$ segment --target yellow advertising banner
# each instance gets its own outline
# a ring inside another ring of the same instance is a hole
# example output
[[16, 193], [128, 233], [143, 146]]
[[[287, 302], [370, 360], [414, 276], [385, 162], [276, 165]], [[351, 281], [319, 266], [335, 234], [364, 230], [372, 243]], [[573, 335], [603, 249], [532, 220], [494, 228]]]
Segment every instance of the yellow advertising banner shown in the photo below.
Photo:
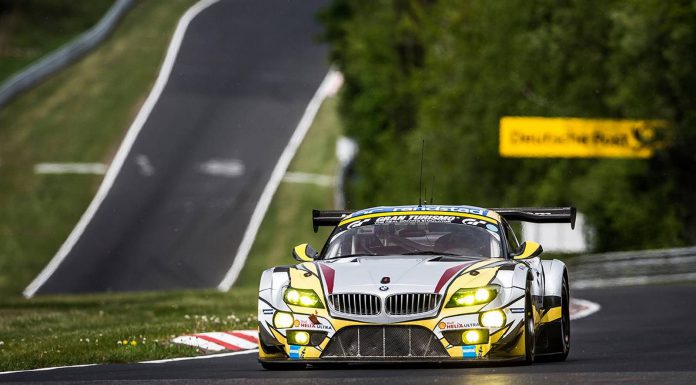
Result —
[[666, 121], [657, 120], [620, 120], [598, 119], [527, 117], [502, 117], [500, 121], [499, 151], [502, 157], [522, 157], [593, 158], [650, 158], [654, 150], [664, 145]]

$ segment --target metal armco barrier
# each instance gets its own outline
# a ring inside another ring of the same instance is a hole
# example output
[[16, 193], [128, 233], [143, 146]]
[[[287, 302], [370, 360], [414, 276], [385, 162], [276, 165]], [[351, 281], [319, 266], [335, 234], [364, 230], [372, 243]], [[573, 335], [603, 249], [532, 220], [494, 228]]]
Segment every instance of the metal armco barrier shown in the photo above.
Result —
[[106, 38], [134, 2], [133, 0], [116, 0], [112, 6], [96, 25], [56, 50], [33, 63], [24, 70], [16, 74], [0, 85], [0, 109], [20, 93], [34, 86], [47, 77], [64, 68], [72, 62], [94, 48]]

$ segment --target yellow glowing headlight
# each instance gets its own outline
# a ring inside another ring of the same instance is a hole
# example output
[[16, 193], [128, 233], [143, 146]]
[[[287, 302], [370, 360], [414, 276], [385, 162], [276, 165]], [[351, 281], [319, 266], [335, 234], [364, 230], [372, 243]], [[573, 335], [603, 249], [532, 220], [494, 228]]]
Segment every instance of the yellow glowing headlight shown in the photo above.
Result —
[[475, 330], [469, 330], [463, 333], [463, 340], [468, 344], [473, 344], [480, 340], [480, 335], [479, 331]]
[[504, 313], [501, 309], [496, 309], [482, 313], [479, 320], [480, 324], [485, 327], [502, 327], [505, 323], [506, 318]]
[[288, 287], [284, 294], [284, 298], [285, 302], [291, 305], [306, 307], [317, 308], [322, 308], [324, 307], [319, 297], [313, 290], [309, 289], [299, 289]]
[[308, 332], [304, 331], [291, 331], [293, 332], [288, 332], [287, 336], [288, 342], [292, 345], [305, 345], [309, 344], [310, 340], [310, 335]]
[[485, 304], [490, 302], [497, 296], [498, 290], [498, 286], [488, 286], [486, 287], [457, 290], [451, 297], [446, 306], [447, 308], [476, 305]]
[[278, 328], [287, 328], [293, 326], [294, 321], [294, 317], [291, 313], [281, 312], [277, 312], [274, 317], [273, 319], [274, 325]]
[[462, 332], [462, 344], [467, 345], [474, 345], [483, 344], [487, 343], [489, 338], [489, 334], [487, 329], [469, 329]]

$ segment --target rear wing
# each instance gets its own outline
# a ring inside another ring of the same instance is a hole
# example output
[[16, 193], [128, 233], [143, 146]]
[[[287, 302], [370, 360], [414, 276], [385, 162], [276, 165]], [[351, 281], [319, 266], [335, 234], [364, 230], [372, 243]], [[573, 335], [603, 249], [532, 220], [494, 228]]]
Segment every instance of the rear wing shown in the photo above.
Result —
[[[561, 207], [535, 208], [528, 207], [524, 208], [494, 208], [488, 209], [496, 212], [508, 221], [521, 221], [537, 223], [570, 223], [572, 230], [575, 226], [576, 212], [576, 207]], [[312, 211], [312, 220], [314, 233], [318, 231], [318, 227], [323, 226], [335, 227], [347, 216], [355, 212], [355, 210], [315, 210]]]
[[572, 229], [575, 229], [576, 211], [575, 207], [525, 207], [521, 208], [491, 208], [491, 210], [496, 212], [508, 221], [520, 221], [536, 223], [570, 223]]
[[313, 228], [314, 232], [317, 232], [319, 226], [329, 226], [334, 227], [338, 225], [343, 218], [355, 212], [355, 210], [318, 210], [314, 209], [316, 210], [312, 210], [312, 218]]

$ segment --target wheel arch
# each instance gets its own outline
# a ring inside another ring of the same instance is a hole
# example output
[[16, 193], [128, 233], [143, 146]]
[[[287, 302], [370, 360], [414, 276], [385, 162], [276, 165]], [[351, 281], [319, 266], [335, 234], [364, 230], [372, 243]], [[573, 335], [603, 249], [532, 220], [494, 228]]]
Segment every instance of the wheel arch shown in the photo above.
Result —
[[561, 296], [563, 288], [562, 285], [563, 279], [568, 279], [568, 272], [565, 263], [559, 260], [553, 259], [555, 260], [542, 261], [542, 264], [545, 277], [545, 281], [544, 296]]

